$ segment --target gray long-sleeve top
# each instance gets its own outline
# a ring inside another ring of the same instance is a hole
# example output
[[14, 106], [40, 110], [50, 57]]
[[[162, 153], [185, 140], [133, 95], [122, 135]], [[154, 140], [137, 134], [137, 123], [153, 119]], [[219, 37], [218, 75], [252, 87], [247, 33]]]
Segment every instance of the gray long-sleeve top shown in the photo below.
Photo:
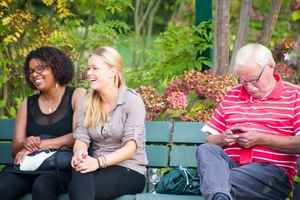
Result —
[[124, 86], [122, 86], [119, 91], [115, 107], [109, 112], [106, 123], [99, 122], [97, 126], [88, 128], [83, 125], [84, 119], [86, 114], [83, 107], [83, 101], [82, 101], [78, 111], [78, 119], [75, 127], [74, 138], [82, 141], [88, 144], [92, 141], [94, 150], [93, 157], [99, 157], [101, 154], [106, 155], [111, 153], [124, 146], [125, 143], [130, 140], [135, 140], [137, 147], [137, 151], [133, 157], [118, 164], [119, 165], [136, 171], [142, 174], [146, 175], [146, 166], [148, 162], [145, 150], [145, 118], [146, 112], [143, 100], [141, 98], [138, 93], [131, 89]]

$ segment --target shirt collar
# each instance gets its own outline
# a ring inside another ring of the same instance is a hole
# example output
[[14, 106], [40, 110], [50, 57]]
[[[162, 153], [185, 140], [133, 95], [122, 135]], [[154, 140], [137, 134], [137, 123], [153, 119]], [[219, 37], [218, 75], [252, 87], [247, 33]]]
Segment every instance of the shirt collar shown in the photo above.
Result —
[[124, 86], [121, 86], [118, 92], [117, 98], [116, 105], [119, 105], [125, 103], [126, 97], [126, 86], [122, 85]]

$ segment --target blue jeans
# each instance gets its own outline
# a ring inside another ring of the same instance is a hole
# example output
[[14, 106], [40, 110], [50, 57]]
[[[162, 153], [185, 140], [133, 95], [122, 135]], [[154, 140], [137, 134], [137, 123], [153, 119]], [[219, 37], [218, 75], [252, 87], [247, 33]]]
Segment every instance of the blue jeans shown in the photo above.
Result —
[[240, 164], [233, 161], [219, 146], [212, 144], [202, 144], [197, 149], [196, 153], [198, 173], [200, 177], [200, 189], [206, 200], [211, 200], [215, 193], [220, 192], [228, 195], [231, 200], [286, 200], [292, 189], [287, 178], [285, 169], [277, 166], [266, 163], [261, 163], [255, 162], [241, 166]]

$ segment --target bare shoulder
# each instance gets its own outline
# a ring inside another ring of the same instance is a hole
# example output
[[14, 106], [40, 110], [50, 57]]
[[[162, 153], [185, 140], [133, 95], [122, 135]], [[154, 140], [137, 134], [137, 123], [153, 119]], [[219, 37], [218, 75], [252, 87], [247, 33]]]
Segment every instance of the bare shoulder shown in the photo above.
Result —
[[19, 122], [20, 120], [27, 119], [27, 98], [25, 98], [21, 104], [19, 108], [16, 116], [16, 120], [18, 123], [15, 124], [19, 124]]
[[76, 88], [74, 91], [72, 98], [72, 103], [74, 107], [74, 104], [77, 108], [82, 98], [87, 92], [87, 90], [83, 88]]
[[20, 105], [19, 110], [18, 108], [18, 112], [26, 112], [27, 108], [27, 98], [25, 98]]
[[73, 96], [77, 97], [78, 96], [79, 97], [83, 97], [87, 92], [87, 90], [83, 88], [76, 88], [74, 91]]

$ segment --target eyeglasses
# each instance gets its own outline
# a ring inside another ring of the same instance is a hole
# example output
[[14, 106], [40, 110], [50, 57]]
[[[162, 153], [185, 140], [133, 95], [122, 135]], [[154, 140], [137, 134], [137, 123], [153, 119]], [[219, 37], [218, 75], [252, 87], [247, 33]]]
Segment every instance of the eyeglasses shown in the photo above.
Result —
[[28, 72], [28, 76], [32, 76], [34, 72], [38, 74], [42, 73], [47, 66], [42, 65], [38, 65], [37, 67], [33, 69], [29, 69]]
[[248, 82], [252, 84], [256, 84], [259, 80], [264, 70], [267, 65], [265, 65], [257, 78], [252, 78], [249, 80], [248, 81], [244, 80], [238, 79], [238, 83], [242, 85], [246, 85]]

